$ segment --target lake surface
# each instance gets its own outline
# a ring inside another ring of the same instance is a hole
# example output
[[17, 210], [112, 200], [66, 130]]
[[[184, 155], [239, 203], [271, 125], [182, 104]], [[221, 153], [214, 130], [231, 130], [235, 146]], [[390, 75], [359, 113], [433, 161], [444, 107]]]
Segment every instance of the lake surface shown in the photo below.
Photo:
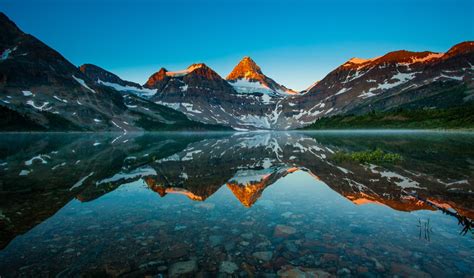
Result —
[[[474, 237], [470, 226], [474, 217], [474, 134], [415, 132], [373, 132], [264, 133], [220, 133], [206, 134], [178, 133], [156, 134], [0, 134], [0, 277], [102, 275], [132, 277], [161, 274], [165, 276], [195, 275], [274, 276], [321, 275], [377, 277], [381, 276], [472, 277], [474, 273]], [[360, 163], [355, 161], [337, 159], [337, 154], [376, 150], [401, 156], [401, 161]]]

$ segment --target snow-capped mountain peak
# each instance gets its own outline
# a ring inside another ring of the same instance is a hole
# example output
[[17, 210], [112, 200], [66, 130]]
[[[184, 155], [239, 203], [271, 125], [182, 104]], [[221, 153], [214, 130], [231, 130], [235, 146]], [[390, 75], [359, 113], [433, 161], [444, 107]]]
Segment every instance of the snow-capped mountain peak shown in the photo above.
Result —
[[277, 83], [272, 79], [263, 74], [262, 70], [256, 63], [256, 62], [246, 55], [236, 66], [232, 71], [226, 78], [236, 91], [240, 93], [260, 93], [272, 95], [277, 96], [284, 96], [289, 95], [296, 94], [296, 92], [281, 85]]

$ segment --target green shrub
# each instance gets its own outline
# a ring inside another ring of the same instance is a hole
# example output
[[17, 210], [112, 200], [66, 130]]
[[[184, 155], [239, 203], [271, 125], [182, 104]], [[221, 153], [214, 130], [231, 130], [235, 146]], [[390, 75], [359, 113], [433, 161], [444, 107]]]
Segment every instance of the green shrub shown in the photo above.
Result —
[[344, 152], [340, 151], [334, 154], [333, 159], [340, 162], [343, 161], [355, 161], [361, 163], [372, 163], [376, 162], [387, 163], [395, 163], [400, 161], [403, 159], [401, 155], [393, 153], [387, 153], [382, 150], [377, 148], [377, 149], [371, 151], [349, 152]]

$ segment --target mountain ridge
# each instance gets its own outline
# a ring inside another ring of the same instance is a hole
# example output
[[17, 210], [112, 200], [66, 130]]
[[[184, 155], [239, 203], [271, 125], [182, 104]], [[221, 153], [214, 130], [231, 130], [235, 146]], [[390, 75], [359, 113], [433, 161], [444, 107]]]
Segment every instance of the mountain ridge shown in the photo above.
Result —
[[[348, 114], [363, 114], [372, 111], [387, 111], [412, 104], [411, 109], [446, 108], [446, 104], [453, 105], [466, 105], [473, 100], [474, 54], [474, 42], [463, 42], [452, 47], [446, 53], [398, 51], [390, 52], [382, 56], [370, 59], [352, 58], [332, 71], [299, 98], [292, 98], [283, 103], [283, 111], [290, 116], [280, 124], [295, 127], [303, 127], [316, 121], [320, 118]], [[457, 90], [461, 84], [465, 84], [465, 89], [455, 94], [448, 94], [449, 91]]]
[[51, 129], [105, 131], [134, 131], [143, 130], [143, 124], [155, 130], [154, 125], [169, 128], [175, 123], [188, 119], [201, 127], [218, 125], [230, 127], [237, 130], [280, 130], [297, 129], [311, 124], [319, 119], [336, 115], [362, 114], [374, 111], [384, 112], [399, 108], [412, 109], [436, 109], [467, 105], [474, 100], [474, 42], [468, 41], [454, 45], [444, 53], [426, 51], [418, 52], [403, 50], [389, 52], [384, 55], [369, 59], [351, 58], [300, 93], [296, 93], [263, 74], [262, 69], [248, 56], [244, 57], [225, 79], [204, 63], [192, 64], [183, 70], [172, 71], [162, 68], [150, 76], [146, 83], [142, 85], [122, 79], [116, 75], [96, 65], [88, 64], [76, 67], [56, 51], [32, 36], [24, 33], [4, 14], [0, 14], [0, 25], [4, 27], [0, 35], [0, 82], [2, 110], [9, 122], [1, 123], [5, 128], [14, 126], [13, 119], [33, 121], [31, 127], [38, 125], [47, 130]]
[[[136, 131], [144, 131], [146, 127], [152, 130], [195, 129], [215, 129], [218, 127], [191, 121], [183, 114], [168, 108], [131, 95], [118, 92], [116, 88], [105, 86], [97, 79], [91, 79], [77, 67], [70, 62], [59, 53], [36, 38], [23, 32], [4, 14], [0, 12], [0, 52], [0, 101], [2, 116], [0, 123], [2, 130], [17, 131], [39, 130], [50, 131], [117, 131], [121, 132]], [[109, 78], [119, 78], [115, 75], [109, 73], [103, 76]], [[24, 127], [19, 126], [17, 121], [28, 122]]]

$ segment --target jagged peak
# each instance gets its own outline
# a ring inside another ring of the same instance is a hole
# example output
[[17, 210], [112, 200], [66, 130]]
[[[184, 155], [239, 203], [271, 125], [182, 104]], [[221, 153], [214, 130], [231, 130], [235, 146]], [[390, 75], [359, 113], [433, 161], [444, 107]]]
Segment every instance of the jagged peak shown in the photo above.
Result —
[[262, 72], [260, 67], [257, 65], [255, 61], [248, 56], [244, 56], [240, 61], [234, 68], [231, 73], [227, 76], [226, 80], [248, 79], [261, 80], [264, 76]]
[[435, 55], [436, 56], [443, 55], [443, 53], [436, 53], [428, 51], [417, 52], [404, 50], [399, 50], [397, 51], [393, 51], [388, 53], [384, 55], [378, 59], [377, 58], [378, 62], [403, 62], [413, 60], [421, 59], [427, 57], [431, 57], [434, 53]]
[[186, 69], [178, 71], [169, 71], [163, 67], [157, 72], [152, 75], [145, 84], [145, 87], [150, 88], [154, 88], [157, 83], [161, 81], [176, 78], [180, 79], [189, 76], [198, 76], [205, 79], [215, 80], [222, 79], [219, 75], [204, 63], [194, 63], [187, 67]]
[[166, 76], [166, 74], [168, 71], [166, 68], [162, 67], [154, 74], [157, 74], [161, 76]]
[[166, 71], [166, 75], [170, 77], [180, 77], [186, 75], [199, 69], [201, 69], [207, 71], [211, 70], [206, 64], [202, 63], [195, 63], [188, 66], [185, 70], [175, 71]]
[[464, 41], [466, 42], [462, 42], [453, 46], [446, 52], [446, 56], [450, 56], [449, 57], [459, 54], [464, 53], [474, 52], [474, 41]]
[[360, 64], [370, 61], [370, 59], [364, 59], [356, 57], [351, 58], [350, 61], [349, 59], [347, 63]]
[[193, 63], [195, 64], [190, 64], [192, 65], [188, 66], [187, 70], [190, 72], [196, 69], [201, 68], [210, 68], [204, 63]]
[[153, 88], [156, 83], [166, 78], [167, 76], [168, 70], [163, 67], [161, 67], [160, 70], [151, 75], [147, 81], [144, 85], [144, 87], [149, 88]]
[[4, 25], [8, 25], [12, 28], [16, 29], [16, 30], [20, 31], [20, 30], [17, 26], [5, 13], [1, 12], [0, 13], [0, 24]]
[[[12, 20], [6, 15], [2, 12], [0, 12], [0, 26], [1, 30], [0, 35], [0, 43], [9, 43], [15, 37], [24, 34]], [[0, 49], [1, 52], [4, 49]]]
[[186, 75], [200, 76], [205, 78], [206, 79], [215, 80], [219, 80], [223, 78], [212, 69], [205, 64], [203, 63], [196, 63], [198, 64], [193, 64], [188, 67], [185, 74]]
[[85, 74], [87, 71], [91, 69], [96, 70], [106, 71], [106, 70], [96, 65], [88, 63], [86, 63], [79, 66], [79, 70], [83, 73]]
[[389, 52], [382, 56], [366, 59], [354, 57], [350, 59], [340, 67], [345, 68], [358, 67], [356, 68], [364, 67], [376, 64], [391, 63], [413, 63], [426, 62], [435, 59], [441, 58], [445, 53], [439, 53], [428, 51], [416, 52], [404, 50], [399, 50], [395, 51]]

